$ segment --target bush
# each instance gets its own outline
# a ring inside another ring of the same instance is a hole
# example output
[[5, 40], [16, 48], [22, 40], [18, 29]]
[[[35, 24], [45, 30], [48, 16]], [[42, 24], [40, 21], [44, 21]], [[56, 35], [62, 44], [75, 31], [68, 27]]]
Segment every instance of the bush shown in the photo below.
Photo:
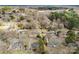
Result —
[[8, 11], [11, 11], [11, 7], [9, 6], [4, 6], [3, 8], [2, 6], [2, 11], [6, 11], [4, 12]]
[[10, 15], [11, 20], [15, 19], [16, 18], [12, 15]]
[[20, 20], [24, 20], [26, 18], [24, 16], [20, 16]]
[[77, 13], [72, 9], [69, 9], [69, 10], [62, 13], [56, 12], [52, 12], [49, 16], [49, 18], [52, 22], [54, 18], [56, 21], [58, 18], [63, 22], [65, 27], [71, 30], [71, 29], [75, 28], [79, 28], [79, 17]]
[[23, 8], [19, 8], [20, 13], [21, 12], [25, 12], [25, 9]]
[[49, 16], [49, 18], [52, 22], [54, 20], [52, 19], [57, 19], [59, 16], [60, 15], [56, 12], [51, 12]]
[[0, 26], [4, 25], [2, 24], [4, 23], [0, 22]]
[[76, 47], [78, 48], [75, 50], [76, 51], [72, 53], [74, 54], [79, 54], [79, 47]]
[[59, 12], [61, 13], [57, 12], [51, 12], [48, 18], [52, 21], [53, 21], [53, 19], [57, 20], [58, 18], [62, 20], [62, 19], [64, 15], [64, 13]]
[[70, 43], [74, 43], [76, 39], [76, 36], [74, 31], [70, 30], [69, 32], [68, 30], [67, 37], [66, 36], [65, 41], [67, 44]]
[[70, 30], [72, 30], [74, 28], [79, 28], [79, 18], [77, 13], [72, 9], [70, 9], [70, 10], [64, 13], [65, 18], [66, 16], [66, 23], [67, 21], [66, 25], [68, 25], [66, 27]]
[[39, 46], [39, 50], [38, 48], [39, 52], [39, 53], [43, 54], [46, 53], [45, 48], [45, 47], [47, 44], [46, 39], [45, 41], [45, 36], [41, 35], [37, 35], [37, 37], [40, 39], [38, 40]]
[[57, 31], [56, 36], [60, 36], [58, 35], [62, 32], [61, 31]]
[[44, 49], [45, 51], [44, 46], [44, 42], [41, 38], [38, 42], [39, 44], [39, 52], [41, 53], [45, 52]]
[[75, 27], [76, 29], [79, 28], [79, 20], [74, 18], [70, 18], [72, 19], [67, 20], [66, 27], [67, 28], [70, 30], [74, 29]]
[[7, 42], [7, 35], [6, 37], [5, 32], [1, 31], [0, 32], [0, 40], [6, 42]]
[[24, 29], [24, 25], [21, 23], [16, 25], [21, 29]]

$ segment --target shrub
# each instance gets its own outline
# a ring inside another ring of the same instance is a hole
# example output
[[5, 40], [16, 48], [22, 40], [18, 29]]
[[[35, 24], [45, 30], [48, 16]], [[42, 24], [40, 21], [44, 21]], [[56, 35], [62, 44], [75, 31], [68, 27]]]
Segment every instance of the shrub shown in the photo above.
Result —
[[52, 22], [54, 20], [52, 19], [57, 19], [59, 16], [60, 15], [56, 12], [51, 12], [49, 16], [49, 18]]
[[79, 28], [79, 18], [77, 13], [72, 9], [70, 9], [70, 10], [64, 13], [65, 18], [66, 16], [66, 23], [67, 21], [66, 25], [68, 25], [66, 27], [70, 30], [72, 30], [74, 28]]
[[70, 30], [74, 29], [75, 27], [76, 29], [79, 28], [79, 20], [74, 18], [70, 18], [72, 19], [67, 20], [66, 27], [67, 28]]
[[75, 52], [74, 50], [73, 54], [79, 54], [79, 48], [78, 46], [76, 50], [75, 48]]
[[19, 8], [20, 13], [21, 12], [25, 12], [25, 9], [23, 8]]
[[24, 20], [26, 18], [24, 16], [20, 16], [20, 20]]
[[57, 31], [56, 36], [60, 36], [58, 35], [62, 32], [61, 31]]
[[57, 12], [51, 12], [48, 18], [52, 21], [53, 21], [53, 19], [57, 20], [58, 18], [62, 20], [62, 19], [64, 15], [64, 13], [59, 12], [61, 13]]
[[46, 53], [45, 48], [45, 47], [47, 44], [46, 39], [45, 41], [45, 36], [39, 34], [39, 35], [36, 36], [40, 39], [38, 40], [39, 46], [39, 50], [38, 48], [40, 54], [41, 52], [42, 54]]
[[21, 23], [17, 24], [17, 25], [20, 29], [24, 29], [24, 25]]
[[45, 50], [44, 47], [44, 42], [41, 38], [38, 42], [39, 44], [39, 49], [40, 53], [46, 52], [43, 50]]
[[49, 18], [52, 22], [54, 18], [56, 21], [58, 18], [63, 22], [65, 27], [71, 30], [71, 29], [75, 28], [79, 28], [79, 17], [77, 13], [72, 9], [69, 9], [69, 10], [62, 13], [60, 12], [61, 13], [57, 12], [54, 12], [50, 13]]
[[11, 11], [11, 7], [9, 6], [4, 6], [3, 8], [2, 6], [2, 11]]
[[30, 23], [31, 21], [32, 20], [28, 20], [26, 21]]
[[74, 31], [70, 30], [69, 32], [68, 30], [67, 37], [66, 36], [65, 41], [67, 44], [70, 43], [74, 43], [76, 39], [76, 36]]
[[16, 18], [12, 15], [10, 15], [11, 20], [15, 19]]
[[0, 40], [6, 42], [7, 42], [7, 35], [6, 37], [5, 32], [1, 31], [0, 32]]
[[0, 26], [4, 25], [2, 24], [4, 23], [0, 22]]
[[13, 14], [14, 13], [18, 12], [16, 10], [12, 10]]

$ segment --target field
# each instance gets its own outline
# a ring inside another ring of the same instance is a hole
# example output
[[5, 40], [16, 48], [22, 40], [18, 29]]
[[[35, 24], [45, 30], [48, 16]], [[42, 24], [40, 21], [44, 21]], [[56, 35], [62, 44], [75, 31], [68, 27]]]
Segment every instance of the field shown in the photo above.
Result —
[[65, 7], [61, 6], [55, 7], [54, 5], [53, 7], [47, 6], [40, 6], [42, 7], [37, 6], [33, 7], [35, 6], [23, 6], [25, 7], [21, 6], [0, 6], [0, 53], [3, 54], [78, 54], [79, 52], [79, 9], [78, 5], [76, 8], [74, 5], [74, 8], [66, 6]]

